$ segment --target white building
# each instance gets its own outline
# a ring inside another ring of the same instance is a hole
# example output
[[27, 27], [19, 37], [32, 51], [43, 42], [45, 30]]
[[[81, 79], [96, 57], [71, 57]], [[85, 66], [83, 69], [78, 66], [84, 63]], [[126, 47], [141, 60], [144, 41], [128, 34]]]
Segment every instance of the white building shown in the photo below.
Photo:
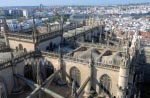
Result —
[[[23, 29], [27, 29], [33, 27], [33, 21], [34, 20], [31, 19], [21, 22], [21, 24], [23, 27]], [[36, 19], [35, 20], [35, 25], [38, 26], [42, 24], [42, 20]]]
[[10, 19], [6, 20], [8, 26], [11, 31], [18, 31], [19, 29], [19, 21], [16, 19]]
[[28, 18], [29, 15], [28, 10], [24, 9], [23, 12], [23, 17]]

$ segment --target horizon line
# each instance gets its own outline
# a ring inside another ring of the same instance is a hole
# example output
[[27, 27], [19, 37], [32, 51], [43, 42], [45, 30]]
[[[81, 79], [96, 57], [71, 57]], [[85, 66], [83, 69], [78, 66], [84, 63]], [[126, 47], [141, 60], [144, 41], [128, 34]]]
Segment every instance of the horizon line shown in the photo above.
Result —
[[113, 5], [111, 6], [116, 5], [127, 5], [134, 4], [132, 5], [139, 4], [150, 4], [150, 2], [141, 2], [137, 3], [127, 3], [121, 4], [121, 3], [107, 4], [90, 4], [92, 5], [86, 4], [52, 4], [48, 5], [40, 3], [39, 4], [39, 5], [34, 4], [36, 5], [14, 5], [0, 6], [1, 7], [13, 7], [18, 6], [16, 7], [27, 6], [39, 6], [41, 4], [45, 6], [109, 6]]

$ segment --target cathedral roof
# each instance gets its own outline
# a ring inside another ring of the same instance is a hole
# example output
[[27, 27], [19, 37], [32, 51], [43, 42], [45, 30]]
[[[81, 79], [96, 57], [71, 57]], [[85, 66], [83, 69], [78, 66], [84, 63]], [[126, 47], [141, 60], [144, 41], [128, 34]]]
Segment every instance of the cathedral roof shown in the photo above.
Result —
[[75, 53], [74, 56], [78, 58], [85, 59], [87, 61], [89, 61], [91, 58], [91, 54], [92, 52], [92, 56], [94, 59], [95, 61], [96, 59], [100, 54], [100, 52], [95, 48], [91, 48], [86, 51], [80, 51]]

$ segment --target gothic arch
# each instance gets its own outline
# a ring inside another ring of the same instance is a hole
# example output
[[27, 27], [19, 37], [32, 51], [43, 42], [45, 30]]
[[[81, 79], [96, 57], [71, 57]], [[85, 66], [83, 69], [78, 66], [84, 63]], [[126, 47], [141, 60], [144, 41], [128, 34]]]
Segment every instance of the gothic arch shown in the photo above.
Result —
[[100, 93], [105, 93], [109, 95], [112, 94], [110, 92], [112, 83], [111, 78], [106, 74], [105, 74], [101, 76], [99, 81], [100, 81], [99, 87], [100, 89]]
[[76, 85], [79, 86], [80, 86], [81, 76], [80, 70], [76, 67], [72, 67], [70, 70], [70, 77], [71, 81], [75, 81]]
[[[41, 78], [44, 80], [54, 73], [54, 67], [51, 62], [50, 62], [46, 61], [48, 62], [42, 64], [41, 62], [40, 68], [41, 72]], [[24, 68], [24, 77], [25, 77], [31, 80], [36, 81], [36, 68], [37, 70], [36, 64], [35, 66], [32, 62], [32, 64], [26, 64]], [[40, 62], [40, 61], [33, 60], [33, 61]], [[43, 62], [45, 61], [41, 61]]]

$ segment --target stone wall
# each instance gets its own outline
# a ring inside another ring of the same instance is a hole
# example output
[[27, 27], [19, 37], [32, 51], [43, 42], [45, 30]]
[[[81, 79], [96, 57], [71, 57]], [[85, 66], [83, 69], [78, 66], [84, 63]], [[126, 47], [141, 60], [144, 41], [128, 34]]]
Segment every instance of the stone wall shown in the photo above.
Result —
[[[93, 84], [94, 90], [95, 88], [98, 93], [99, 91], [99, 87], [100, 79], [102, 75], [107, 74], [111, 79], [111, 93], [113, 96], [117, 96], [117, 86], [119, 75], [119, 71], [115, 71], [110, 69], [107, 69], [99, 67], [94, 67], [94, 71], [93, 71], [94, 73], [93, 82], [92, 86]], [[79, 69], [81, 74], [81, 80], [80, 84], [82, 85], [85, 81], [90, 75], [90, 68], [88, 64], [80, 63], [75, 62], [67, 60], [64, 60], [64, 67], [67, 73], [67, 75], [71, 76], [70, 75], [70, 69], [73, 67], [75, 67]], [[59, 65], [58, 58], [44, 57], [53, 64], [55, 69], [57, 70], [59, 69]], [[67, 80], [69, 81], [68, 77]]]
[[40, 43], [39, 45], [39, 49], [42, 50], [46, 50], [46, 48], [50, 43], [50, 42], [56, 45], [59, 45], [61, 41], [61, 37], [60, 36], [52, 39], [50, 39], [48, 40]]
[[108, 70], [110, 69], [105, 69], [97, 67], [95, 70], [95, 75], [94, 75], [96, 80], [94, 80], [94, 84], [96, 84], [96, 91], [99, 92], [99, 88], [100, 78], [105, 74], [106, 74], [110, 77], [111, 81], [111, 87], [110, 92], [113, 96], [117, 96], [117, 85], [119, 76], [119, 72], [118, 71]]
[[[5, 82], [7, 87], [8, 93], [11, 93], [12, 90], [14, 85], [14, 79], [11, 65], [10, 67], [4, 68], [6, 69], [1, 69], [0, 72], [0, 76], [4, 81]], [[16, 73], [21, 74], [19, 75], [24, 75], [24, 67], [25, 65], [23, 61], [18, 63], [17, 64], [15, 68]]]
[[34, 51], [34, 45], [31, 41], [31, 44], [30, 42], [26, 42], [15, 40], [13, 40], [9, 39], [9, 42], [10, 48], [15, 49], [16, 49], [17, 46], [19, 49], [19, 44], [22, 44], [23, 48], [26, 48], [27, 51]]

